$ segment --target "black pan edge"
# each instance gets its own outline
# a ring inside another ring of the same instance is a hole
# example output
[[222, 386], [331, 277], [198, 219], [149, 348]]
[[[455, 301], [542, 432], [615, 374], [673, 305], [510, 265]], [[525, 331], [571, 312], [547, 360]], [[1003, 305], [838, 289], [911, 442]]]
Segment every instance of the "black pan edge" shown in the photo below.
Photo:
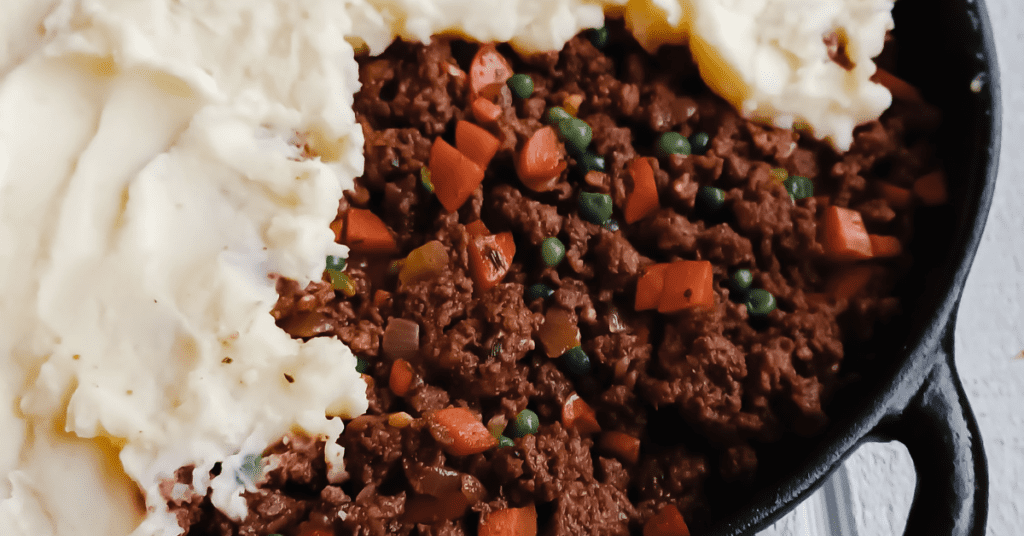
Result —
[[[925, 299], [916, 305], [925, 312], [916, 324], [922, 327], [911, 334], [908, 344], [901, 348], [902, 361], [892, 374], [882, 380], [850, 420], [833, 425], [820, 439], [820, 446], [780, 482], [755, 490], [753, 498], [703, 534], [719, 536], [753, 534], [773, 523], [813, 493], [842, 461], [883, 422], [899, 414], [921, 388], [929, 371], [946, 354], [940, 350], [944, 334], [950, 329], [961, 294], [982, 236], [994, 193], [1001, 134], [1001, 108], [998, 67], [991, 25], [983, 0], [899, 0], [894, 11], [897, 28], [907, 27], [913, 35], [929, 30], [914, 26], [914, 15], [924, 10], [943, 11], [951, 28], [930, 29], [963, 38], [955, 45], [963, 52], [951, 59], [961, 76], [957, 80], [965, 85], [947, 91], [948, 95], [939, 95], [936, 100], [946, 102], [944, 112], [956, 105], [968, 128], [962, 134], [969, 150], [947, 172], [950, 182], [960, 179], [964, 183], [952, 196], [956, 205], [955, 232], [949, 252], [943, 263], [930, 274]], [[975, 77], [982, 83], [976, 90], [968, 89]]]

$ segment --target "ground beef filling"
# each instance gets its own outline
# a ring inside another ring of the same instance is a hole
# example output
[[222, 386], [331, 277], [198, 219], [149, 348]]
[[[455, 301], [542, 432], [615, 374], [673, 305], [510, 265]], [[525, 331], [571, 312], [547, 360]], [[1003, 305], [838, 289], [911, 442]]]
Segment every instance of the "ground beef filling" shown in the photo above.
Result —
[[[665, 47], [654, 57], [645, 53], [623, 32], [613, 30], [610, 42], [600, 50], [583, 34], [559, 51], [525, 58], [499, 46], [517, 73], [529, 74], [536, 88], [526, 99], [500, 92], [501, 115], [487, 128], [501, 143], [482, 184], [456, 212], [447, 212], [420, 179], [436, 136], [453, 143], [456, 121], [474, 120], [466, 74], [478, 45], [440, 39], [426, 45], [396, 42], [381, 57], [360, 57], [361, 89], [354, 109], [365, 134], [366, 172], [340, 203], [339, 219], [352, 209], [369, 209], [389, 227], [399, 251], [391, 256], [352, 254], [344, 271], [350, 286], [336, 291], [329, 276], [304, 288], [285, 278], [278, 281], [280, 299], [272, 315], [294, 337], [337, 336], [365, 361], [370, 411], [349, 424], [341, 439], [349, 478], [340, 485], [327, 484], [322, 444], [292, 436], [270, 450], [260, 492], [248, 494], [251, 513], [241, 524], [226, 519], [204, 499], [170, 501], [189, 534], [268, 534], [449, 535], [476, 534], [482, 518], [501, 508], [535, 506], [541, 535], [633, 535], [666, 505], [675, 506], [692, 527], [701, 526], [707, 479], [741, 484], [756, 472], [758, 446], [790, 434], [813, 435], [826, 424], [825, 404], [841, 379], [844, 341], [862, 340], [897, 311], [898, 301], [889, 295], [907, 255], [856, 263], [871, 269], [871, 278], [848, 298], [828, 285], [852, 264], [826, 258], [817, 227], [828, 205], [858, 210], [869, 233], [910, 240], [910, 206], [896, 206], [875, 185], [880, 182], [905, 188], [934, 165], [924, 141], [909, 145], [899, 108], [858, 129], [852, 150], [842, 155], [805, 135], [748, 122], [703, 86], [685, 48]], [[579, 95], [578, 116], [593, 129], [589, 151], [605, 158], [605, 171], [586, 174], [578, 155], [566, 154], [568, 165], [554, 189], [540, 193], [524, 188], [516, 175], [515, 157], [530, 136], [545, 125], [546, 111]], [[668, 314], [633, 310], [637, 282], [647, 266], [677, 260], [709, 260], [713, 270], [714, 306]], [[477, 454], [455, 455], [441, 444], [428, 416], [451, 406], [469, 408], [480, 421], [501, 427], [528, 408], [539, 417], [537, 431]], [[501, 282], [483, 292], [476, 289], [470, 268], [471, 224], [481, 219], [491, 233], [512, 232], [516, 252]], [[412, 379], [400, 397], [389, 386], [396, 357], [382, 350], [383, 334], [394, 318], [418, 324], [420, 349], [409, 358]], [[659, 210], [635, 223], [624, 223], [621, 211], [634, 186], [627, 166], [638, 156], [649, 157], [660, 202]], [[548, 357], [538, 332], [556, 316], [576, 325], [591, 371], [575, 372], [565, 359]], [[394, 262], [434, 239], [445, 247], [448, 265], [428, 279], [399, 284]], [[765, 316], [752, 317], [730, 280], [736, 269], [751, 270], [754, 287], [770, 291], [778, 307]], [[660, 134], [671, 131], [687, 136], [707, 132], [710, 142], [701, 154], [665, 156], [655, 149]], [[598, 225], [580, 217], [579, 192], [610, 194], [616, 221]], [[594, 409], [600, 433], [565, 424], [562, 408], [574, 394]], [[795, 201], [779, 179], [779, 170], [812, 179], [815, 195]], [[565, 246], [565, 259], [552, 268], [543, 263], [542, 242], [556, 236]], [[699, 187], [712, 185], [724, 191], [724, 205], [717, 212], [703, 209]], [[639, 439], [639, 453], [635, 458], [608, 437]], [[527, 288], [541, 282], [554, 293], [527, 300]]]

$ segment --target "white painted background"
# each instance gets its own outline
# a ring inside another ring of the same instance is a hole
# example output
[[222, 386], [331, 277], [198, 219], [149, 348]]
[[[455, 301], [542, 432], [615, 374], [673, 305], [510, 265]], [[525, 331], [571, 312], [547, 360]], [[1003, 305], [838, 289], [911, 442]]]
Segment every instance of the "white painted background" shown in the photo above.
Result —
[[[956, 328], [956, 364], [980, 426], [989, 464], [990, 500], [987, 532], [989, 536], [1024, 535], [1024, 125], [1024, 0], [985, 0], [994, 28], [1001, 79], [1003, 107], [1002, 146], [995, 197], [983, 239], [964, 292]], [[856, 523], [856, 533], [862, 536], [896, 536], [902, 533], [916, 481], [910, 456], [901, 444], [865, 445], [844, 462], [849, 482], [851, 511]], [[837, 525], [825, 519], [822, 490], [759, 536], [812, 536], [841, 534]]]

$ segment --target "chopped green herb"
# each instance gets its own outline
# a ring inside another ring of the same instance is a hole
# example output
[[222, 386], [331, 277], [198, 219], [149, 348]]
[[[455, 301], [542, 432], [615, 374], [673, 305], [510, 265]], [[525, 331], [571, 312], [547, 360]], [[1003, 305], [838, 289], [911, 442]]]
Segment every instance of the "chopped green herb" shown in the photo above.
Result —
[[347, 259], [343, 257], [335, 256], [326, 256], [326, 270], [344, 271], [347, 265]]
[[348, 297], [351, 297], [355, 295], [356, 291], [354, 284], [349, 276], [343, 272], [335, 270], [326, 270], [331, 279], [332, 287], [335, 291], [340, 291]]
[[434, 193], [434, 187], [431, 181], [431, 173], [428, 167], [422, 166], [420, 170], [420, 182], [423, 188], [430, 193]]
[[[250, 454], [243, 457], [243, 461], [239, 468], [239, 472], [236, 475], [236, 480], [239, 484], [256, 483], [260, 478], [262, 474], [262, 456], [259, 454]], [[242, 480], [244, 477], [245, 481]]]
[[783, 181], [783, 185], [794, 201], [810, 197], [814, 195], [814, 187], [812, 182], [809, 178], [801, 176], [791, 176]]
[[603, 27], [591, 29], [587, 32], [589, 39], [595, 48], [602, 49], [607, 46], [609, 35], [608, 30], [606, 26], [601, 26]]

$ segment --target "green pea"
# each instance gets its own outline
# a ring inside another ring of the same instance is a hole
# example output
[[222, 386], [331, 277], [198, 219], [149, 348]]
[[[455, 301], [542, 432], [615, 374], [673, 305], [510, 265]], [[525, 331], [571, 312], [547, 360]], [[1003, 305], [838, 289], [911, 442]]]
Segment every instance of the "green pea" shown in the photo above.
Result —
[[579, 210], [580, 216], [587, 221], [598, 225], [602, 225], [611, 217], [613, 210], [613, 203], [610, 195], [597, 193], [585, 192], [580, 192], [578, 200]]
[[347, 263], [347, 259], [343, 257], [335, 256], [326, 256], [326, 270], [330, 270], [341, 271], [345, 270]]
[[514, 447], [515, 445], [514, 441], [510, 438], [504, 435], [498, 437], [498, 448]]
[[578, 376], [585, 376], [589, 374], [591, 370], [591, 361], [589, 357], [582, 348], [581, 346], [577, 346], [563, 353], [562, 360], [565, 367], [571, 374]]
[[348, 297], [351, 297], [355, 295], [356, 291], [354, 284], [348, 275], [343, 272], [335, 270], [326, 270], [331, 280], [333, 289], [341, 292]]
[[561, 121], [557, 126], [559, 135], [565, 142], [568, 148], [575, 154], [583, 154], [592, 140], [592, 131], [590, 126], [584, 121], [574, 117]]
[[533, 410], [525, 409], [520, 412], [510, 424], [509, 435], [513, 438], [523, 437], [527, 435], [536, 434], [539, 428], [539, 417]]
[[588, 32], [588, 37], [595, 48], [602, 49], [607, 45], [609, 36], [608, 30], [606, 26], [601, 26], [603, 27], [590, 29]]
[[783, 185], [793, 200], [803, 199], [814, 195], [814, 188], [813, 183], [809, 178], [801, 176], [790, 176], [783, 181]]
[[750, 287], [753, 282], [753, 276], [751, 271], [747, 269], [737, 269], [732, 274], [732, 282], [736, 287], [745, 289]]
[[370, 363], [366, 360], [361, 358], [357, 358], [356, 362], [356, 366], [355, 368], [358, 373], [363, 374], [367, 373], [367, 370], [369, 370]]
[[676, 154], [685, 155], [689, 155], [691, 152], [690, 142], [683, 136], [677, 132], [666, 132], [660, 136], [657, 142], [657, 150], [660, 155], [665, 156]]
[[554, 290], [548, 286], [541, 283], [537, 283], [528, 287], [525, 293], [526, 302], [529, 303], [537, 299], [546, 299], [550, 297], [554, 294]]
[[509, 77], [506, 83], [516, 97], [523, 99], [530, 97], [534, 91], [534, 83], [531, 77], [526, 74], [516, 74]]
[[556, 266], [564, 259], [566, 250], [564, 244], [556, 237], [549, 237], [544, 240], [541, 245], [541, 256], [543, 261], [547, 266], [552, 267]]
[[590, 152], [584, 152], [576, 159], [578, 165], [581, 169], [583, 175], [590, 171], [604, 171], [606, 168], [606, 161], [604, 157]]
[[705, 154], [710, 144], [710, 135], [705, 132], [697, 132], [692, 134], [689, 140], [692, 154], [701, 155]]
[[431, 180], [431, 173], [428, 167], [422, 166], [420, 170], [420, 182], [423, 188], [429, 193], [434, 193], [434, 187]]
[[696, 200], [699, 208], [709, 213], [715, 212], [722, 208], [725, 202], [725, 194], [723, 190], [712, 186], [702, 186], [698, 189]]
[[563, 107], [555, 106], [547, 110], [546, 118], [548, 123], [554, 125], [558, 125], [563, 121], [572, 117]]
[[768, 314], [776, 308], [776, 301], [773, 295], [767, 291], [762, 289], [751, 289], [749, 293], [745, 304], [749, 315], [757, 317], [762, 317]]

